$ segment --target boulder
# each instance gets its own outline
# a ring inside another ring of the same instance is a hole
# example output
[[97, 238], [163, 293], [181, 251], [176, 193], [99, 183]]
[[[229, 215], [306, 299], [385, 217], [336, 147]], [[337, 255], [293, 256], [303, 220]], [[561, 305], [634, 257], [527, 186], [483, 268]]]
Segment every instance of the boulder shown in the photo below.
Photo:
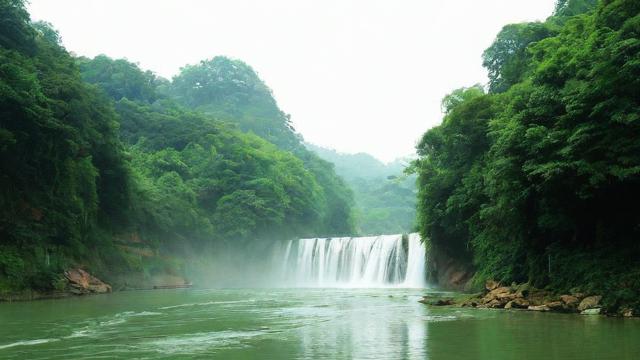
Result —
[[578, 307], [578, 311], [583, 311], [589, 309], [598, 308], [599, 306], [600, 301], [602, 298], [602, 296], [591, 296], [584, 298], [580, 303]]
[[553, 301], [545, 304], [551, 311], [561, 311], [565, 309], [565, 305], [564, 302], [560, 301]]
[[485, 304], [486, 307], [491, 308], [503, 308], [506, 304], [503, 302], [497, 299], [495, 299]]
[[523, 298], [515, 298], [514, 300], [510, 301], [511, 305], [512, 308], [525, 309], [529, 307], [530, 306], [530, 302], [527, 300]]
[[529, 295], [531, 288], [531, 287], [528, 283], [524, 283], [515, 287], [516, 290], [515, 291], [516, 297], [521, 298], [527, 298]]
[[487, 291], [491, 291], [496, 289], [500, 287], [500, 283], [494, 280], [487, 280], [485, 284], [485, 287]]
[[535, 306], [529, 306], [527, 309], [531, 311], [539, 311], [543, 312], [550, 311], [550, 309], [548, 306], [544, 305], [539, 305]]
[[561, 296], [560, 297], [561, 301], [569, 308], [575, 308], [579, 304], [579, 300], [578, 297], [571, 295], [563, 295]]
[[634, 312], [633, 309], [629, 308], [624, 308], [626, 309], [622, 309], [621, 313], [623, 317], [632, 317], [634, 316]]
[[511, 298], [515, 298], [515, 294], [513, 294], [510, 287], [500, 287], [496, 288], [491, 291], [485, 296], [486, 302], [489, 302], [495, 299], [506, 299], [511, 300]]
[[513, 301], [509, 301], [504, 307], [504, 309], [512, 309], [513, 307]]
[[583, 315], [597, 315], [601, 314], [601, 308], [589, 308], [589, 309], [582, 310], [580, 314]]
[[64, 274], [68, 282], [69, 286], [69, 291], [73, 294], [79, 295], [93, 293], [107, 293], [112, 291], [112, 287], [85, 271], [79, 268], [66, 270]]

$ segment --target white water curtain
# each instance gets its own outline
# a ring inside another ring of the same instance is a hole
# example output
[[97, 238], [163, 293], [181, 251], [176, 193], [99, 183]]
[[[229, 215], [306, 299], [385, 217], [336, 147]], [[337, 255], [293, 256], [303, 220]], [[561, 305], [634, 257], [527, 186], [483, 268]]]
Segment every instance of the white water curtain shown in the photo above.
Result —
[[425, 286], [425, 249], [418, 234], [410, 234], [407, 241], [403, 241], [403, 235], [387, 235], [353, 238], [348, 237], [303, 239], [293, 241], [287, 244], [282, 266], [287, 269], [286, 273], [293, 285], [305, 287], [374, 287], [395, 286], [420, 288]]

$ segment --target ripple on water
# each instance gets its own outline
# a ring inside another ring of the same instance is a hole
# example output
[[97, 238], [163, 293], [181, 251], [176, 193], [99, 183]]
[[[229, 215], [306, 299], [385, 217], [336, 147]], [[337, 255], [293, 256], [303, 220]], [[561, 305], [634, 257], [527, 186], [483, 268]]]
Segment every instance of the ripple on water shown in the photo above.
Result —
[[72, 334], [66, 337], [67, 338], [89, 337], [101, 333], [104, 329], [125, 323], [129, 318], [134, 317], [151, 316], [162, 315], [163, 313], [158, 312], [144, 311], [140, 312], [128, 311], [115, 314], [114, 317], [105, 321], [101, 321], [96, 324], [89, 325], [73, 331]]
[[224, 331], [195, 333], [169, 337], [151, 341], [144, 344], [157, 352], [173, 354], [186, 354], [199, 353], [216, 349], [239, 347], [243, 347], [243, 341], [252, 338], [265, 334], [267, 332], [258, 330], [244, 331], [238, 331], [226, 330]]
[[189, 303], [170, 306], [166, 306], [158, 309], [163, 310], [178, 308], [198, 306], [205, 306], [223, 304], [228, 304], [249, 303], [257, 301], [254, 299], [248, 299], [246, 300], [223, 301], [214, 301], [195, 303]]
[[28, 346], [42, 344], [57, 341], [60, 339], [55, 339], [51, 338], [49, 339], [44, 339], [24, 340], [4, 345], [0, 345], [0, 350], [14, 347], [19, 346]]

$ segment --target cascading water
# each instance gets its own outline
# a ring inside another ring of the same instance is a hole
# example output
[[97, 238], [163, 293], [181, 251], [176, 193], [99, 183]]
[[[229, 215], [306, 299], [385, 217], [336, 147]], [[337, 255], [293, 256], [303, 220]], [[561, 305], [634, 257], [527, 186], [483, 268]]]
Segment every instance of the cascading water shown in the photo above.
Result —
[[320, 238], [293, 240], [286, 244], [284, 251], [283, 273], [289, 283], [296, 286], [327, 287], [379, 287], [386, 286], [425, 287], [425, 247], [421, 242], [418, 234], [411, 234], [403, 239], [403, 235], [388, 235], [353, 238], [348, 237], [334, 238]]
[[409, 235], [408, 240], [408, 244], [409, 248], [406, 274], [403, 285], [407, 287], [423, 287], [426, 285], [425, 278], [425, 270], [426, 266], [425, 253], [425, 246], [421, 242], [420, 234], [414, 233]]

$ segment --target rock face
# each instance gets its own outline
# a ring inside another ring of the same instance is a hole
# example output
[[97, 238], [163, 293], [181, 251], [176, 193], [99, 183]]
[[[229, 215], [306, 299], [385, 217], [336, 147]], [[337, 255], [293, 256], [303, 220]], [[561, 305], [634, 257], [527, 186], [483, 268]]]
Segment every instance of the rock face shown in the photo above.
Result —
[[578, 297], [570, 295], [564, 295], [560, 296], [561, 301], [567, 306], [567, 307], [574, 308], [579, 304], [579, 300]]
[[429, 283], [437, 284], [440, 288], [448, 290], [465, 290], [469, 284], [474, 272], [470, 266], [449, 256], [446, 252], [442, 251], [435, 246], [428, 252], [427, 271], [427, 279]]
[[577, 309], [577, 310], [582, 312], [582, 311], [590, 309], [599, 308], [599, 303], [602, 298], [602, 296], [591, 296], [584, 298], [580, 303]]
[[500, 283], [496, 281], [492, 280], [487, 280], [485, 284], [485, 288], [487, 291], [491, 291], [496, 289], [500, 287]]
[[95, 293], [108, 293], [112, 291], [111, 286], [103, 282], [82, 269], [76, 268], [78, 269], [70, 269], [64, 273], [65, 277], [68, 281], [70, 292], [77, 295], [81, 295]]
[[560, 301], [553, 301], [545, 304], [550, 310], [555, 311], [561, 311], [565, 310], [565, 306], [564, 302]]

